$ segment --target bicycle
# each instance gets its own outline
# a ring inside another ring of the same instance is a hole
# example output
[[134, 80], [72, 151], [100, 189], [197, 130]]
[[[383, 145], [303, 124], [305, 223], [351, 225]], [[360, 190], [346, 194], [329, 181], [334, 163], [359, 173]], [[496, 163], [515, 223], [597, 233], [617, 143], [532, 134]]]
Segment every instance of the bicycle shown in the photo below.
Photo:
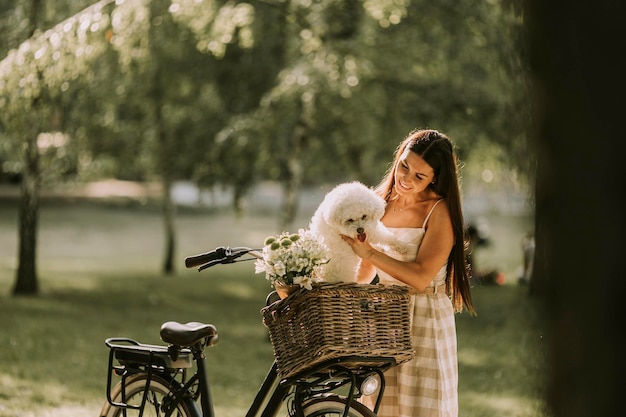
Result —
[[[161, 325], [160, 336], [167, 346], [144, 344], [128, 338], [108, 338], [105, 342], [109, 349], [107, 387], [106, 391], [107, 399], [100, 413], [100, 417], [139, 416], [215, 417], [205, 356], [205, 348], [215, 346], [219, 337], [215, 325], [198, 322], [182, 323], [171, 321]], [[276, 361], [271, 366], [245, 416], [274, 417], [286, 406], [287, 416], [308, 417], [335, 416], [352, 417], [375, 417], [384, 391], [384, 371], [396, 365], [396, 360], [392, 357], [361, 358], [352, 356], [325, 361], [292, 377], [280, 378]], [[184, 264], [189, 268], [197, 266], [199, 271], [218, 264], [227, 264], [253, 259], [260, 256], [259, 250], [244, 247], [220, 247], [210, 252], [187, 257]], [[361, 396], [373, 394], [378, 391], [377, 400], [373, 411], [356, 400]], [[268, 305], [278, 300], [276, 293], [272, 291], [265, 300]], [[113, 388], [113, 374], [121, 379]], [[356, 368], [347, 365], [356, 361], [362, 364]], [[253, 257], [243, 259], [244, 254]], [[372, 363], [363, 367], [362, 363]]]

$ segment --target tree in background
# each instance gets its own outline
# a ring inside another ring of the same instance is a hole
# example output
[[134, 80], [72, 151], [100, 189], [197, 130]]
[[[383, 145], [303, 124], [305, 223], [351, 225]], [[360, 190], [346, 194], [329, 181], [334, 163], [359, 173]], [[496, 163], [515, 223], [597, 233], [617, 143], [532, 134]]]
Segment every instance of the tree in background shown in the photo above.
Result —
[[13, 149], [22, 149], [22, 182], [19, 215], [19, 242], [18, 265], [13, 294], [34, 294], [38, 292], [38, 284], [36, 264], [37, 230], [41, 176], [39, 142], [42, 133], [59, 131], [58, 109], [54, 100], [60, 93], [62, 81], [67, 76], [68, 68], [63, 68], [63, 60], [60, 52], [54, 50], [59, 46], [61, 34], [66, 33], [80, 49], [74, 52], [90, 56], [93, 51], [86, 47], [88, 29], [73, 22], [66, 30], [60, 27], [55, 31], [43, 32], [50, 21], [55, 19], [55, 10], [47, 7], [40, 0], [33, 0], [25, 7], [16, 5], [17, 15], [24, 18], [17, 22], [25, 22], [27, 27], [26, 40], [22, 42], [17, 50], [12, 50], [0, 65], [0, 72], [3, 76], [0, 82], [0, 89], [4, 92], [0, 103], [3, 110], [3, 122]]
[[[28, 210], [21, 216], [25, 225], [20, 233], [21, 246], [16, 293], [37, 293], [35, 263], [37, 203], [39, 178], [38, 161], [40, 150], [36, 140], [42, 133], [59, 126], [40, 125], [42, 120], [58, 120], [45, 115], [44, 111], [57, 113], [57, 104], [61, 104], [65, 134], [72, 133], [69, 148], [78, 149], [83, 154], [75, 161], [78, 169], [91, 165], [122, 178], [145, 180], [152, 175], [159, 176], [163, 182], [166, 247], [163, 272], [173, 271], [174, 243], [173, 205], [170, 191], [173, 178], [182, 176], [190, 169], [180, 168], [189, 162], [189, 156], [210, 148], [213, 137], [202, 122], [193, 133], [187, 127], [191, 118], [210, 117], [222, 113], [215, 92], [214, 83], [207, 59], [194, 48], [184, 26], [176, 28], [168, 10], [169, 2], [150, 2], [139, 0], [116, 3], [110, 0], [103, 0], [38, 35], [34, 30], [29, 40], [10, 52], [1, 65], [4, 117], [3, 124], [19, 149], [20, 129], [34, 129], [24, 165], [24, 190], [21, 201]], [[190, 134], [186, 141], [195, 141], [194, 147], [180, 147], [179, 134]], [[223, 36], [235, 28], [221, 30]], [[22, 114], [35, 120], [21, 119]], [[220, 125], [213, 124], [214, 133]], [[36, 100], [28, 101], [34, 95]]]
[[[13, 290], [13, 294], [33, 294], [38, 292], [38, 283], [36, 265], [36, 250], [39, 203], [40, 174], [39, 153], [37, 139], [42, 127], [43, 120], [46, 116], [42, 102], [44, 93], [43, 89], [33, 88], [29, 101], [30, 112], [24, 113], [21, 120], [13, 120], [24, 134], [23, 156], [22, 197], [19, 209], [19, 237], [18, 266], [16, 280]], [[29, 28], [27, 38], [31, 38], [40, 24], [41, 0], [32, 0], [28, 23]], [[42, 69], [36, 67], [31, 79], [34, 84], [40, 82], [42, 77]]]

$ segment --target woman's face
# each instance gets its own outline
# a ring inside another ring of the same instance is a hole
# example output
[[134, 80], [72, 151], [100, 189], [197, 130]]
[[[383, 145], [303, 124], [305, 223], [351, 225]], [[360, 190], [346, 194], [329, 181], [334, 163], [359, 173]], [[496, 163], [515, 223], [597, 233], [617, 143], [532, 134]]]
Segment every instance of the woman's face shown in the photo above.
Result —
[[424, 191], [434, 179], [434, 170], [421, 156], [407, 148], [401, 156], [395, 170], [395, 191], [400, 195], [407, 195], [416, 194]]

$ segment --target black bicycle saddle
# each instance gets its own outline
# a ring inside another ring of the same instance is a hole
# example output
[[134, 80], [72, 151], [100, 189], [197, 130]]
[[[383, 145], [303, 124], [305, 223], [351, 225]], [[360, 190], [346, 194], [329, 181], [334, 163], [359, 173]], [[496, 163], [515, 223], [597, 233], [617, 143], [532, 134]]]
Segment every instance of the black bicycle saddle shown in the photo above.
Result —
[[195, 345], [203, 339], [208, 338], [206, 345], [213, 345], [217, 343], [218, 335], [216, 327], [214, 325], [197, 322], [191, 322], [184, 324], [173, 321], [165, 322], [161, 327], [160, 334], [162, 340], [167, 343], [182, 347], [190, 347]]

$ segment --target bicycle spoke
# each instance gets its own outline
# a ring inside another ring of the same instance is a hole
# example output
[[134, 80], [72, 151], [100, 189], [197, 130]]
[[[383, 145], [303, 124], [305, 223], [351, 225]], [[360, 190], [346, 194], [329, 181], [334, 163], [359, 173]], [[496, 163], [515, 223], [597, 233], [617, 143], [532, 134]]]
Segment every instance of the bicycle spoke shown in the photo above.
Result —
[[152, 399], [149, 402], [153, 405], [154, 409], [155, 417], [159, 417], [160, 413], [160, 404], [157, 398], [157, 393], [153, 391], [149, 393], [153, 394], [152, 395]]

